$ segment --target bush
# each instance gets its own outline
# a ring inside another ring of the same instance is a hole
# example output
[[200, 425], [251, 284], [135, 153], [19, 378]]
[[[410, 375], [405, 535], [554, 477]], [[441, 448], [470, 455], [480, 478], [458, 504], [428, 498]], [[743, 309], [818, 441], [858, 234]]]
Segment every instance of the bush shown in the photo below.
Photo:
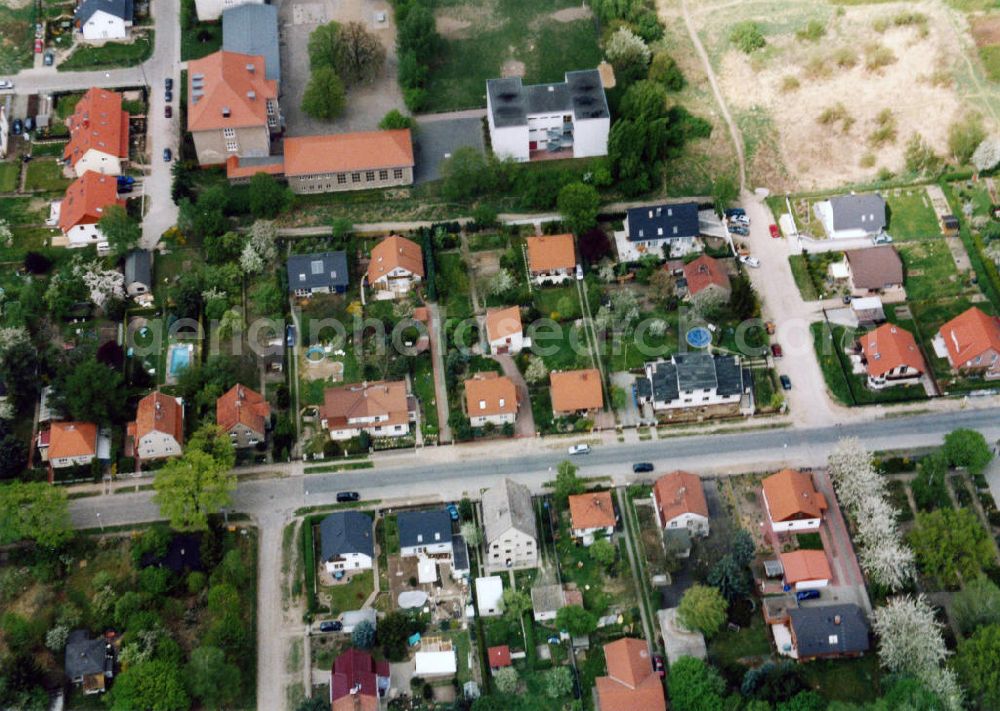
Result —
[[895, 142], [897, 135], [897, 128], [896, 119], [891, 109], [886, 108], [879, 112], [875, 120], [875, 127], [869, 135], [868, 141], [871, 146], [876, 147]]
[[737, 24], [732, 30], [729, 38], [731, 43], [744, 53], [749, 54], [759, 49], [763, 48], [766, 44], [766, 40], [757, 24], [752, 21], [744, 21]]
[[882, 45], [873, 43], [866, 46], [864, 51], [865, 67], [868, 71], [877, 72], [898, 60], [892, 50]]
[[809, 21], [803, 29], [796, 31], [797, 40], [815, 42], [827, 34], [825, 26], [821, 21], [815, 19]]
[[379, 128], [383, 130], [410, 129], [415, 128], [415, 122], [413, 118], [405, 115], [396, 109], [392, 109], [383, 117], [379, 124]]
[[669, 91], [679, 91], [684, 88], [686, 81], [684, 76], [673, 57], [665, 51], [659, 51], [654, 54], [649, 68], [648, 79], [661, 84]]

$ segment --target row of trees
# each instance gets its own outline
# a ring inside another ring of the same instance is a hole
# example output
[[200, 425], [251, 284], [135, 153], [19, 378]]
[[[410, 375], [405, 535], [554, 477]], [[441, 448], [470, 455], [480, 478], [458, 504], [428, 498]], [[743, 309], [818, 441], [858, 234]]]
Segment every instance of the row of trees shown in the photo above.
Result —
[[403, 91], [404, 102], [411, 112], [417, 112], [424, 108], [427, 102], [426, 84], [429, 78], [430, 66], [443, 47], [443, 43], [436, 30], [436, 23], [431, 4], [424, 0], [399, 0], [395, 5], [395, 15], [397, 26], [397, 50], [399, 59], [398, 79]]
[[302, 100], [302, 110], [311, 117], [323, 120], [332, 120], [339, 116], [346, 106], [346, 89], [353, 85], [371, 81], [381, 73], [386, 57], [386, 50], [377, 37], [366, 30], [362, 24], [357, 22], [339, 23], [334, 21], [318, 27], [311, 33], [308, 44], [311, 72]]

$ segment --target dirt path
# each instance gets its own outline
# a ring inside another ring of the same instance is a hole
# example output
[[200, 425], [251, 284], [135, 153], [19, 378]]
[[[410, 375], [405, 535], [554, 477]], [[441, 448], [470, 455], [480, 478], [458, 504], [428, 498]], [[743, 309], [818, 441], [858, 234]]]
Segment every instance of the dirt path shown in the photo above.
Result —
[[686, 0], [680, 0], [680, 5], [687, 31], [703, 65], [721, 114], [728, 127], [736, 151], [739, 168], [740, 185], [741, 191], [746, 191], [746, 166], [742, 136], [731, 116], [720, 89], [710, 60], [693, 23]]
[[285, 666], [286, 628], [282, 596], [283, 577], [281, 564], [282, 548], [282, 514], [276, 512], [259, 515], [257, 522], [259, 529], [257, 611], [258, 644], [257, 677], [257, 709], [285, 709]]
[[438, 414], [439, 438], [439, 443], [452, 443], [452, 435], [448, 421], [448, 403], [446, 377], [444, 362], [444, 350], [443, 328], [439, 305], [431, 302], [428, 306], [430, 317], [430, 334], [436, 404]]

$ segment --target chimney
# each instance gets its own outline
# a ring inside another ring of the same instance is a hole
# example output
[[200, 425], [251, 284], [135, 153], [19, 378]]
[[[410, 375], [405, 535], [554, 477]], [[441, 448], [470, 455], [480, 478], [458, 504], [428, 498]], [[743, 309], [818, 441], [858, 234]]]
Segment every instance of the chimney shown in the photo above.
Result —
[[833, 620], [835, 625], [840, 625], [841, 623], [841, 617], [839, 614], [834, 616], [834, 620]]
[[246, 70], [251, 74], [255, 73], [255, 67], [254, 63], [247, 63], [246, 66]]
[[223, 117], [227, 118], [230, 116], [231, 112], [229, 107], [224, 105], [221, 109], [221, 113]]
[[252, 101], [255, 100], [256, 96], [255, 91], [252, 90], [248, 90], [246, 95], [248, 99]]

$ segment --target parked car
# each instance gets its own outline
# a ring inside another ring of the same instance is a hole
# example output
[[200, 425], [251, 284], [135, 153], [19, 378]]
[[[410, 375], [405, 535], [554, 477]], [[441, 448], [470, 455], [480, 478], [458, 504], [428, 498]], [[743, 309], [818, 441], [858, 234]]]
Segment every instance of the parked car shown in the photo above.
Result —
[[760, 262], [758, 258], [751, 256], [744, 256], [740, 258], [740, 262], [745, 265], [752, 268], [760, 268]]
[[42, 53], [43, 49], [43, 43], [42, 39], [36, 39], [34, 46], [34, 53]]
[[591, 450], [590, 446], [586, 444], [576, 444], [578, 445], [573, 445], [568, 448], [568, 453], [571, 455], [585, 454], [589, 454]]
[[460, 517], [458, 508], [454, 503], [449, 503], [445, 507], [452, 521], [458, 521]]
[[842, 297], [842, 304], [843, 302], [846, 306], [847, 305], [851, 304], [852, 300], [852, 296], [850, 295], [846, 295]]
[[360, 500], [360, 493], [353, 491], [344, 491], [336, 493], [336, 501], [341, 503], [348, 502], [355, 502]]
[[172, 108], [169, 104], [164, 106], [164, 114], [165, 118], [169, 119], [172, 118]]
[[783, 358], [783, 351], [780, 345], [776, 343], [771, 345], [771, 350], [772, 356], [776, 359]]
[[741, 208], [729, 208], [724, 211], [725, 217], [733, 217], [743, 215], [745, 215], [745, 209]]
[[125, 185], [123, 186], [118, 186], [117, 191], [119, 195], [123, 194], [127, 194], [133, 192], [135, 186], [131, 185]]
[[658, 654], [653, 654], [652, 659], [653, 668], [660, 678], [665, 678], [665, 665], [664, 660], [662, 655]]
[[54, 53], [50, 51], [44, 53], [43, 58], [43, 62], [45, 66], [52, 66], [54, 63]]
[[15, 135], [20, 135], [22, 131], [23, 124], [21, 119], [15, 119], [12, 124], [11, 128], [11, 132]]
[[28, 133], [34, 130], [36, 126], [35, 123], [35, 119], [32, 117], [28, 117], [24, 119], [23, 128], [25, 133]]
[[44, 25], [41, 23], [36, 23], [35, 28], [35, 37], [39, 39], [44, 38]]
[[730, 224], [728, 227], [728, 231], [733, 234], [736, 234], [742, 236], [749, 236], [749, 231], [747, 227], [742, 225], [734, 224]]
[[820, 590], [816, 589], [808, 589], [795, 592], [796, 600], [799, 601], [815, 599], [819, 599], [821, 596]]
[[135, 184], [135, 178], [131, 176], [123, 175], [119, 175], [116, 179], [118, 187], [129, 185]]
[[633, 473], [648, 473], [653, 471], [655, 466], [650, 462], [637, 462], [632, 465]]
[[792, 389], [792, 384], [789, 376], [785, 375], [781, 375], [779, 379], [783, 390], [787, 391]]
[[14, 90], [14, 85], [13, 81], [9, 80], [0, 80], [0, 90]]
[[873, 238], [873, 244], [876, 245], [890, 244], [893, 242], [893, 238], [885, 232], [881, 232]]
[[164, 81], [164, 87], [166, 91], [172, 91], [173, 85], [173, 81], [171, 77], [166, 77]]
[[328, 620], [320, 623], [319, 628], [320, 632], [334, 632], [341, 631], [343, 627], [343, 623], [338, 620]]
[[578, 264], [577, 263], [575, 272], [577, 280], [583, 280], [584, 276], [584, 271], [583, 273], [582, 265]]
[[164, 95], [165, 101], [166, 102], [168, 103], [172, 102], [172, 91], [168, 90], [166, 90]]
[[729, 218], [731, 222], [736, 224], [749, 226], [750, 222], [750, 218], [744, 214], [736, 215]]
[[781, 236], [779, 228], [776, 224], [769, 224], [769, 230], [771, 238], [780, 238]]
[[296, 342], [296, 333], [294, 324], [287, 324], [285, 338], [286, 336], [286, 346], [290, 348], [294, 347]]
[[170, 162], [172, 159], [172, 150], [169, 148], [165, 148], [163, 151], [163, 160], [166, 162]]

